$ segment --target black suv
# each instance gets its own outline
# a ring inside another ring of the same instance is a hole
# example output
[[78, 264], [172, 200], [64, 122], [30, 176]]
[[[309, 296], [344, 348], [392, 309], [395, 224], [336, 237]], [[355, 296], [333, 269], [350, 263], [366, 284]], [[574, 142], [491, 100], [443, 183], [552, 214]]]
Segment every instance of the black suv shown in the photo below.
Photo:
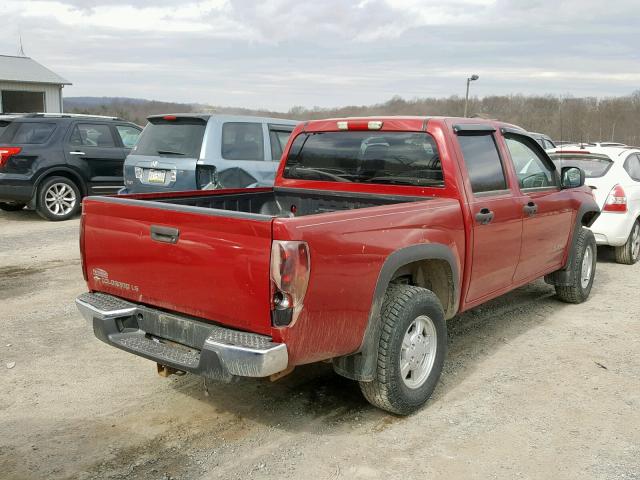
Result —
[[17, 211], [27, 206], [34, 209], [43, 217], [50, 220], [66, 220], [75, 215], [80, 209], [82, 197], [91, 194], [115, 194], [123, 185], [123, 162], [142, 131], [138, 125], [112, 117], [65, 114], [20, 114], [16, 115], [0, 115], [0, 209], [7, 211]]

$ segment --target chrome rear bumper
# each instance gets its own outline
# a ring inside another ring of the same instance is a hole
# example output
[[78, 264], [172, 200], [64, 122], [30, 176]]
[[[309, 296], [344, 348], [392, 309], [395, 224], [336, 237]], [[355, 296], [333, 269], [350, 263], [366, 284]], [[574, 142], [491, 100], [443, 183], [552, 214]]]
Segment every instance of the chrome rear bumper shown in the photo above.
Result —
[[233, 376], [256, 377], [265, 377], [285, 370], [288, 365], [288, 353], [286, 345], [272, 342], [267, 336], [224, 328], [216, 325], [137, 304], [103, 293], [85, 293], [76, 298], [76, 304], [83, 316], [92, 327], [97, 338], [115, 347], [143, 357], [169, 367], [218, 380], [229, 381]]

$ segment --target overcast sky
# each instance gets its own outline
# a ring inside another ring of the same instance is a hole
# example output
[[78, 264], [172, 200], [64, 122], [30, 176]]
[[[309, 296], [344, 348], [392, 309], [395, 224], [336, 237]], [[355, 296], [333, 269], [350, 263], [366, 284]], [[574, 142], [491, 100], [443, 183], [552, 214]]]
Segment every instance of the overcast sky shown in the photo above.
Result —
[[403, 97], [464, 95], [465, 77], [477, 72], [481, 79], [473, 84], [472, 93], [480, 96], [511, 93], [605, 96], [628, 94], [640, 87], [640, 0], [314, 0], [84, 0], [29, 1], [21, 0], [0, 0], [3, 27], [0, 33], [0, 54], [17, 54], [19, 32], [22, 36], [25, 53], [74, 83], [65, 89], [65, 96], [119, 96], [284, 110], [296, 105], [325, 107], [382, 102], [397, 94]]

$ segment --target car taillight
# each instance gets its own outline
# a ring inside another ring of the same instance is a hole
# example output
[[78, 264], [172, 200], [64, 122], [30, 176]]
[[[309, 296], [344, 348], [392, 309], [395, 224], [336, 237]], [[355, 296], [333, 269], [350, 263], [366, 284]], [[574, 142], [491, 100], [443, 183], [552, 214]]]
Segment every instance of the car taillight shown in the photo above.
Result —
[[310, 271], [310, 257], [307, 243], [300, 241], [280, 241], [274, 240], [272, 244], [270, 273], [272, 284], [272, 322], [275, 327], [291, 326], [295, 323], [302, 308], [309, 281]]
[[7, 163], [10, 158], [15, 155], [20, 153], [22, 149], [21, 147], [0, 147], [0, 167], [3, 167]]
[[217, 170], [215, 166], [207, 165], [197, 165], [196, 170], [197, 188], [201, 190], [206, 190], [215, 189], [219, 187], [219, 180]]
[[623, 188], [619, 185], [615, 185], [609, 194], [606, 200], [603, 210], [607, 212], [614, 212], [623, 213], [627, 211], [627, 200], [626, 195]]

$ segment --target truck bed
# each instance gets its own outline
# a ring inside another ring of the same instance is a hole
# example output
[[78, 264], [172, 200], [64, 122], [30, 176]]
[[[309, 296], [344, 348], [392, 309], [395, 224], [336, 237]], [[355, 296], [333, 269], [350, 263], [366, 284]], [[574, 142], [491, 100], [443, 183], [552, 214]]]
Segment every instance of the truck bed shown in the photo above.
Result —
[[[228, 193], [198, 192], [187, 196], [183, 195], [168, 194], [163, 196], [131, 195], [126, 199], [152, 201], [167, 205], [170, 209], [193, 211], [194, 207], [202, 213], [202, 208], [247, 214], [262, 215], [270, 217], [299, 217], [322, 213], [358, 209], [377, 206], [427, 200], [425, 197], [397, 196], [388, 196], [320, 191], [281, 189], [253, 189], [249, 191]], [[169, 205], [179, 207], [173, 209]]]

